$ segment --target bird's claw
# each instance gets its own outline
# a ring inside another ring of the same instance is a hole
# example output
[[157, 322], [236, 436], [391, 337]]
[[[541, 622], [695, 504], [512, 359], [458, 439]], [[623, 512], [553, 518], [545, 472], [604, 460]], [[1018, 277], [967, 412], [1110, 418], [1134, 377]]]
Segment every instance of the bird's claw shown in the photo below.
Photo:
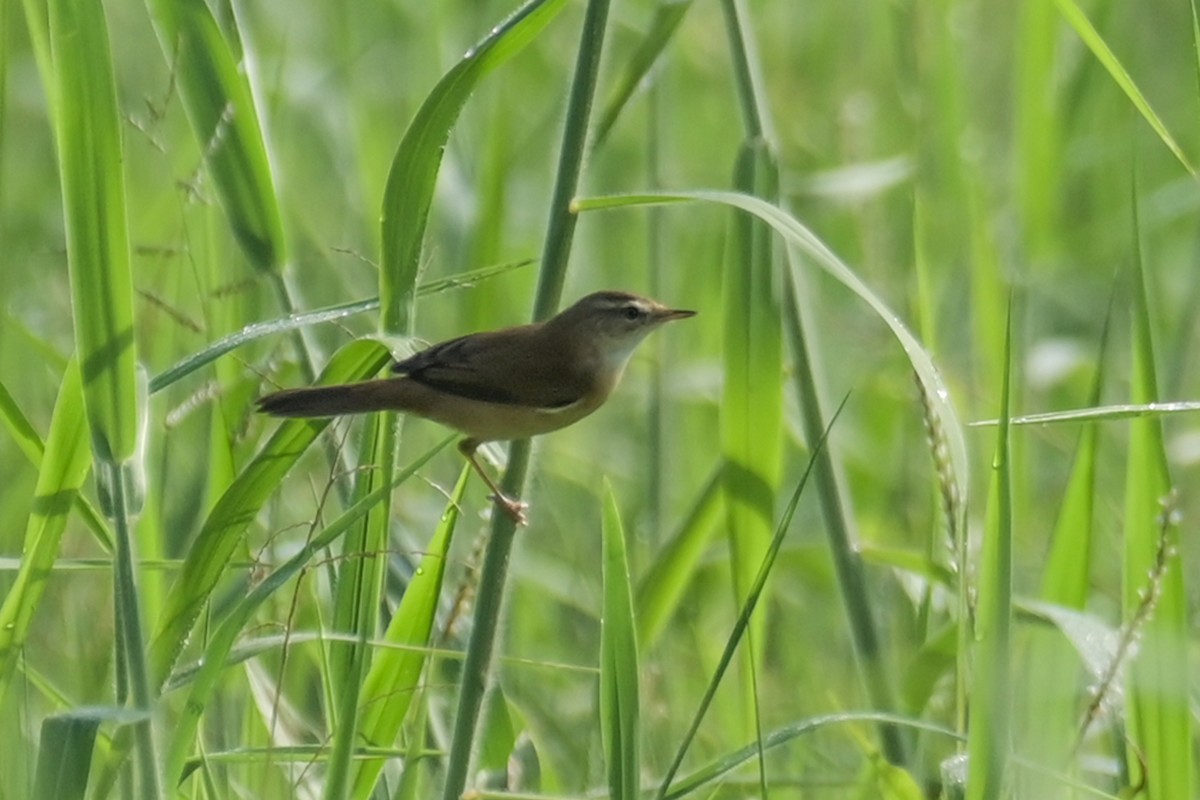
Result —
[[528, 521], [525, 511], [530, 507], [527, 503], [510, 498], [502, 494], [497, 493], [489, 495], [489, 499], [502, 509], [514, 522], [517, 526], [528, 526]]

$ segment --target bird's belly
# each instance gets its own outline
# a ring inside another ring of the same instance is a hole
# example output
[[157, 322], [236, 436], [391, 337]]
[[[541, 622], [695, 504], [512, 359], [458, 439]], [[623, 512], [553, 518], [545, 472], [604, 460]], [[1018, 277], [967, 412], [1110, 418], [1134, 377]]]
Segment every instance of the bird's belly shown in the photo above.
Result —
[[522, 439], [557, 430], [572, 424], [593, 412], [603, 402], [603, 398], [593, 401], [585, 400], [560, 409], [550, 410], [487, 402], [438, 393], [439, 397], [420, 411], [421, 415], [482, 441]]

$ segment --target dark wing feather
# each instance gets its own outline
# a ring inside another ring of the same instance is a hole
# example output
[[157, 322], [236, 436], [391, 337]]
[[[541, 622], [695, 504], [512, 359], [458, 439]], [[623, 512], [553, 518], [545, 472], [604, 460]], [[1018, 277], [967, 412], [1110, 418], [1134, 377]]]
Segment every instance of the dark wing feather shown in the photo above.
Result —
[[522, 326], [487, 333], [467, 335], [435, 345], [395, 364], [393, 371], [439, 391], [470, 399], [508, 405], [519, 405], [551, 410], [568, 406], [582, 399], [591, 387], [586, 375], [557, 347], [538, 347], [536, 340], [541, 333], [540, 326]]

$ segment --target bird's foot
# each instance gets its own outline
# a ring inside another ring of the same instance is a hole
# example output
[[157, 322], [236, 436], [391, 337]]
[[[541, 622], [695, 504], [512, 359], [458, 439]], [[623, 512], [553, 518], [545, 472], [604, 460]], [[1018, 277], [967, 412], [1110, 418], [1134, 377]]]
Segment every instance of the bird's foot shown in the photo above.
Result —
[[490, 499], [512, 519], [517, 526], [528, 526], [528, 521], [525, 511], [530, 507], [527, 503], [510, 498], [500, 493], [489, 495]]

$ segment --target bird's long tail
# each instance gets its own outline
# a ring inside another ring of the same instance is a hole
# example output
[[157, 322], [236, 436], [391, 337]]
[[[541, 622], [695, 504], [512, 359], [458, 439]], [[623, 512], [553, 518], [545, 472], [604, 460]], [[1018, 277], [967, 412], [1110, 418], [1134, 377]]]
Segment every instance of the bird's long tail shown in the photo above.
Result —
[[368, 381], [350, 384], [289, 389], [267, 395], [257, 400], [258, 411], [280, 417], [324, 417], [384, 410], [406, 410], [405, 397], [407, 393], [403, 385], [408, 379], [400, 378]]

